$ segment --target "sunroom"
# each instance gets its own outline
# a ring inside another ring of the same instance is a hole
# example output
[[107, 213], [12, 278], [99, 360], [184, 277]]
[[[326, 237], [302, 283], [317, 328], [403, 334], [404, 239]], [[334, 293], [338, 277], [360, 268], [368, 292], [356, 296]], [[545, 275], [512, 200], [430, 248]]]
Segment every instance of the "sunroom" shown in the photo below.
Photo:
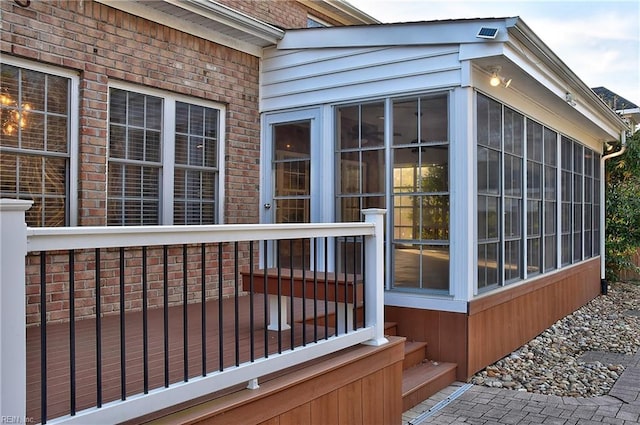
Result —
[[424, 22], [355, 27], [290, 30], [276, 46], [266, 50], [262, 61], [261, 108], [263, 129], [262, 154], [261, 221], [266, 222], [359, 222], [363, 208], [385, 208], [385, 299], [387, 319], [399, 323], [399, 333], [413, 340], [429, 340], [430, 358], [457, 362], [460, 380], [495, 361], [599, 293], [602, 244], [603, 156], [608, 143], [623, 140], [626, 125], [536, 36], [520, 18]]

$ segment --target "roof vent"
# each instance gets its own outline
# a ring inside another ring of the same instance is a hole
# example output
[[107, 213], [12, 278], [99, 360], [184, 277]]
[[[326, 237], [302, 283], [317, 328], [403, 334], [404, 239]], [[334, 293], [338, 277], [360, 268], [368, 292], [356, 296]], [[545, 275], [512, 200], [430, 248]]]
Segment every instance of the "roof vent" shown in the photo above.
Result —
[[495, 39], [497, 35], [498, 31], [498, 28], [485, 27], [481, 27], [476, 37], [478, 38], [491, 39]]

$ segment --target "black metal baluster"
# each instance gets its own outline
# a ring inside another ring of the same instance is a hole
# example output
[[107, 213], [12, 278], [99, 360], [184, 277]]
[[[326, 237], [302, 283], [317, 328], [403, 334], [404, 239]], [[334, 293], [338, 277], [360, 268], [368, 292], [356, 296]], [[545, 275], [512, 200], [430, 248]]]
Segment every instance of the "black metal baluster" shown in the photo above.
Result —
[[289, 243], [289, 248], [290, 280], [290, 295], [289, 299], [290, 313], [290, 317], [289, 321], [290, 325], [290, 347], [292, 351], [294, 348], [295, 340], [294, 331], [295, 327], [294, 310], [294, 275], [293, 244], [294, 240], [290, 238]]
[[324, 237], [324, 304], [325, 318], [324, 322], [325, 340], [329, 338], [328, 323], [329, 316], [328, 309], [328, 305], [329, 307], [328, 300], [329, 293], [328, 284], [328, 237]]
[[254, 256], [254, 241], [249, 241], [249, 266], [250, 292], [249, 296], [250, 300], [250, 326], [249, 324], [250, 332], [250, 361], [254, 362], [255, 358], [255, 354], [254, 323], [254, 264], [253, 260]]
[[206, 246], [203, 242], [201, 245], [201, 345], [202, 367], [202, 376], [207, 376], [206, 365], [207, 352], [206, 341], [206, 293]]
[[357, 322], [358, 322], [357, 315], [358, 302], [357, 299], [357, 282], [356, 278], [357, 264], [356, 258], [357, 246], [357, 241], [356, 236], [353, 236], [353, 246], [352, 253], [353, 259], [352, 263], [353, 277], [352, 298], [353, 304], [352, 302], [353, 322], [353, 330], [358, 329]]
[[101, 307], [101, 253], [99, 248], [95, 248], [95, 283], [96, 305], [95, 309], [96, 313], [96, 374], [96, 404], [98, 408], [102, 407], [102, 345], [101, 340], [102, 336]]
[[335, 323], [335, 335], [338, 336], [339, 334], [339, 329], [340, 325], [338, 320], [339, 314], [339, 302], [338, 304], [339, 296], [339, 265], [338, 261], [339, 251], [339, 246], [340, 242], [337, 236], [334, 241], [334, 301]]
[[276, 244], [277, 266], [277, 280], [278, 284], [277, 293], [277, 309], [278, 316], [277, 314], [278, 326], [277, 324], [278, 331], [278, 335], [277, 337], [278, 341], [278, 353], [282, 353], [282, 326], [281, 319], [282, 307], [281, 303], [282, 289], [282, 280], [280, 254], [280, 240], [277, 240]]
[[264, 318], [264, 357], [267, 358], [269, 357], [269, 339], [268, 330], [269, 320], [268, 289], [268, 241], [264, 239], [263, 244], [263, 288], [263, 296]]
[[367, 317], [367, 298], [365, 294], [367, 293], [367, 287], [366, 285], [367, 281], [367, 277], [365, 274], [365, 270], [367, 270], [367, 257], [364, 252], [364, 237], [361, 236], [360, 239], [362, 242], [360, 245], [360, 258], [362, 258], [362, 269], [360, 270], [360, 274], [362, 277], [362, 326], [364, 327], [369, 326], [369, 323], [366, 323]]
[[306, 282], [305, 263], [305, 259], [306, 255], [305, 248], [304, 238], [302, 238], [302, 299], [302, 345], [305, 346], [306, 344]]
[[75, 254], [74, 250], [69, 250], [69, 346], [70, 386], [70, 412], [71, 416], [75, 416], [76, 412], [76, 383], [75, 334], [75, 262]]
[[349, 332], [348, 325], [349, 320], [348, 319], [348, 295], [349, 291], [348, 284], [348, 257], [347, 252], [349, 240], [348, 237], [345, 237], [343, 247], [343, 256], [344, 294], [344, 330], [345, 334]]
[[240, 362], [239, 358], [240, 352], [239, 339], [239, 265], [238, 261], [239, 249], [238, 243], [236, 240], [234, 243], [234, 305], [235, 309], [234, 316], [235, 344], [235, 365], [239, 366]]
[[163, 318], [163, 327], [164, 331], [163, 334], [164, 356], [164, 386], [169, 388], [169, 338], [168, 334], [169, 324], [168, 310], [169, 306], [168, 297], [168, 249], [167, 245], [163, 245]]
[[143, 245], [142, 250], [142, 301], [143, 323], [143, 388], [144, 394], [148, 394], [149, 386], [149, 375], [148, 371], [149, 367], [148, 362], [148, 295], [147, 291], [148, 289], [147, 262], [147, 247]]
[[122, 246], [119, 251], [119, 260], [120, 280], [119, 284], [120, 306], [120, 368], [121, 390], [121, 400], [126, 400], [126, 363], [125, 359], [126, 355], [125, 334], [125, 251]]
[[188, 301], [188, 264], [187, 245], [183, 243], [183, 366], [184, 382], [189, 381], [188, 352]]
[[46, 320], [47, 316], [46, 299], [46, 252], [41, 250], [40, 257], [40, 322], [41, 366], [41, 422], [46, 425], [47, 415], [47, 325]]
[[318, 321], [317, 290], [318, 282], [317, 267], [318, 243], [317, 245], [318, 239], [316, 238], [312, 238], [311, 243], [315, 247], [314, 252], [314, 259], [313, 257], [314, 264], [313, 279], [313, 283], [314, 315], [314, 342], [318, 342]]
[[218, 304], [219, 348], [219, 370], [223, 372], [224, 366], [224, 340], [223, 313], [223, 277], [222, 273], [223, 267], [223, 247], [221, 242], [218, 245]]

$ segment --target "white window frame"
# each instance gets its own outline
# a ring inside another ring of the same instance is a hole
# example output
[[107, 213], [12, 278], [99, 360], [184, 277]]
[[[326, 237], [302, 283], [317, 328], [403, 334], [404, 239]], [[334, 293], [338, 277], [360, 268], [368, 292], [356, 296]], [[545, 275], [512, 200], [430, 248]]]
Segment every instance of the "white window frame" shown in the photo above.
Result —
[[68, 155], [69, 161], [68, 170], [69, 176], [67, 200], [68, 217], [64, 226], [77, 226], [78, 220], [78, 192], [79, 144], [79, 77], [78, 73], [63, 69], [2, 54], [0, 62], [9, 65], [34, 71], [70, 79], [70, 84], [68, 96], [69, 100], [68, 121], [69, 130], [68, 133]]
[[[162, 98], [163, 102], [162, 121], [161, 157], [159, 197], [159, 225], [173, 225], [174, 201], [175, 144], [176, 101], [219, 110], [218, 131], [218, 149], [217, 153], [218, 165], [218, 175], [216, 191], [216, 219], [215, 224], [224, 224], [224, 204], [225, 194], [224, 190], [225, 172], [224, 162], [225, 152], [226, 107], [222, 104], [215, 102], [170, 92], [159, 89], [150, 88], [123, 82], [111, 82], [108, 86], [109, 94], [111, 89], [118, 89]], [[107, 165], [110, 158], [107, 145]], [[111, 100], [109, 95], [108, 101], [109, 109]], [[109, 121], [108, 117], [107, 126]]]

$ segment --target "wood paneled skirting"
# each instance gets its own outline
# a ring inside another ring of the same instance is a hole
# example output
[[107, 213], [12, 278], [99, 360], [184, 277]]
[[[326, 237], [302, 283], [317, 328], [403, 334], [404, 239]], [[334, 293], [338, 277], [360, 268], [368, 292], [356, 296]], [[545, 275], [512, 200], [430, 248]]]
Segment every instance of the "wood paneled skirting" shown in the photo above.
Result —
[[503, 357], [538, 335], [556, 321], [576, 310], [600, 294], [600, 261], [599, 256], [575, 266], [510, 288], [508, 287], [494, 294], [489, 293], [470, 302], [468, 309], [468, 360], [467, 371], [469, 376]]
[[428, 342], [427, 359], [457, 363], [457, 380], [465, 381], [476, 372], [498, 360], [532, 339], [556, 321], [578, 309], [600, 293], [600, 261], [598, 257], [569, 268], [515, 285], [482, 295], [468, 304], [468, 314], [409, 308], [385, 306], [385, 320], [397, 323], [397, 334], [406, 337], [408, 341], [424, 341]]
[[402, 361], [404, 357], [404, 337], [389, 337], [390, 342], [384, 346], [376, 347], [360, 345], [336, 354], [303, 368], [297, 368], [292, 372], [261, 383], [258, 390], [243, 390], [181, 411], [151, 422], [155, 424], [260, 424], [264, 425], [309, 424], [400, 424], [402, 416]]
[[463, 313], [458, 313], [410, 308], [385, 306], [385, 321], [397, 323], [397, 334], [406, 337], [408, 341], [422, 341], [427, 342], [427, 359], [450, 362], [458, 365], [455, 379], [466, 380], [467, 376], [466, 366], [467, 362], [467, 316]]

